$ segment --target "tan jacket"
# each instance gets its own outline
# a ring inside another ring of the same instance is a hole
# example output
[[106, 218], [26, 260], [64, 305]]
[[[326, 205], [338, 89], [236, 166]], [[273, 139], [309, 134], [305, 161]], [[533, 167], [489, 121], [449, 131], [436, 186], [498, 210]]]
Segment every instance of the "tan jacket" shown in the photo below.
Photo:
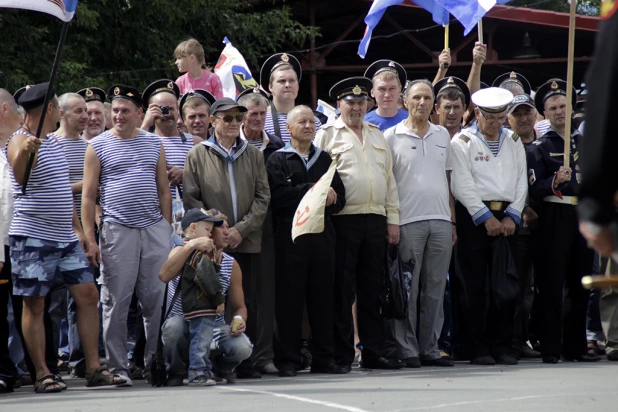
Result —
[[356, 135], [343, 121], [341, 117], [333, 123], [325, 125], [317, 132], [314, 144], [332, 156], [339, 154], [337, 170], [345, 186], [346, 198], [346, 205], [339, 215], [360, 214], [375, 214], [386, 216], [388, 224], [399, 225], [399, 201], [397, 188], [392, 169], [392, 157], [384, 136], [377, 126], [363, 121], [362, 133], [363, 141], [361, 142]]
[[[239, 138], [236, 142], [236, 149], [231, 156], [212, 137], [191, 148], [187, 156], [183, 177], [183, 204], [186, 211], [192, 208], [217, 209], [228, 217], [228, 224], [238, 230], [243, 239], [240, 245], [231, 252], [237, 253], [259, 253], [261, 249], [261, 231], [270, 200], [270, 191], [262, 153], [256, 148]], [[235, 186], [236, 208], [234, 206], [232, 190]], [[230, 180], [232, 174], [234, 179]]]

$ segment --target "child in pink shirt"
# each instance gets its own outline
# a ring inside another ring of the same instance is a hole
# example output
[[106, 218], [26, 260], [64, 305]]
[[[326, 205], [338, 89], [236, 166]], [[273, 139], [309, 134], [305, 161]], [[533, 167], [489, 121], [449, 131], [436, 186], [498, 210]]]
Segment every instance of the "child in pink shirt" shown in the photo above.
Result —
[[217, 99], [223, 98], [223, 90], [221, 81], [218, 75], [208, 70], [205, 64], [205, 56], [204, 49], [196, 39], [190, 39], [179, 44], [174, 53], [175, 63], [179, 71], [184, 74], [177, 79], [176, 83], [180, 89], [180, 93], [183, 94], [195, 89], [202, 89], [209, 92]]

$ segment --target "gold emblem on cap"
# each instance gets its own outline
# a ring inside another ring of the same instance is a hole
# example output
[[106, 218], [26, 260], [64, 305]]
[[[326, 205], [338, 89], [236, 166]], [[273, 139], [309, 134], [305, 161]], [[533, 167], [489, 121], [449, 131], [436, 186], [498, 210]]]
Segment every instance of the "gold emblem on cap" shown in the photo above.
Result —
[[395, 62], [391, 61], [388, 65], [388, 66], [393, 67], [395, 67]]
[[259, 94], [260, 93], [260, 89], [258, 88], [254, 88], [253, 91], [253, 93]]
[[352, 91], [354, 95], [360, 95], [362, 92], [362, 90], [360, 86], [356, 85], [353, 89]]
[[114, 95], [118, 96], [120, 94], [120, 90], [119, 87], [116, 87], [113, 92], [114, 94]]
[[517, 74], [515, 72], [511, 72], [510, 77], [511, 79], [515, 79], [517, 78]]
[[28, 85], [25, 87], [25, 90], [29, 90], [31, 87], [32, 86]]
[[281, 56], [281, 61], [285, 62], [283, 63], [288, 63], [289, 61], [289, 56], [285, 53], [284, 52]]
[[88, 88], [87, 90], [86, 88], [85, 96], [88, 97], [92, 97], [94, 94], [92, 90]]
[[455, 84], [455, 82], [453, 78], [454, 77], [449, 77], [447, 81], [448, 84]]
[[173, 88], [174, 83], [170, 81], [167, 85], [167, 86], [169, 89], [173, 89], [174, 87]]
[[558, 85], [554, 80], [551, 85], [551, 89], [558, 89], [559, 86]]
[[133, 93], [129, 92], [126, 94], [128, 97], [132, 97], [135, 95]]

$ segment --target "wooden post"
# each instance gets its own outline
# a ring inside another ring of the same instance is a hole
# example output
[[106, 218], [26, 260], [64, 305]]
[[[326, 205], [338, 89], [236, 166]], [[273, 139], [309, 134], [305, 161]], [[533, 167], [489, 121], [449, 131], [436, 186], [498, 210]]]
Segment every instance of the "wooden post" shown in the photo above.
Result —
[[566, 112], [565, 125], [564, 148], [564, 167], [570, 167], [571, 129], [572, 112], [574, 108], [572, 104], [573, 89], [574, 53], [575, 29], [577, 0], [571, 0], [570, 7], [569, 29], [568, 42], [567, 73], [567, 77], [566, 81], [567, 85], [566, 96]]
[[[444, 27], [444, 48], [445, 50], [449, 50], [449, 31], [450, 25], [448, 24], [447, 23]], [[444, 66], [445, 70], [449, 68], [449, 64], [445, 62]]]
[[482, 19], [480, 19], [477, 24], [478, 32], [478, 41], [482, 44], [484, 44], [483, 35], [483, 24]]

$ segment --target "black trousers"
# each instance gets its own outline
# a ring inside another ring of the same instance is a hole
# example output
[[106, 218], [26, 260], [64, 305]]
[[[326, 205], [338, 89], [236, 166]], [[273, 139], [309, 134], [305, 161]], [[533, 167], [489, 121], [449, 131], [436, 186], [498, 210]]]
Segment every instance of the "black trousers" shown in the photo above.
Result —
[[335, 267], [335, 246], [336, 238], [333, 224], [328, 220], [323, 233], [302, 235], [293, 243], [291, 239], [292, 223], [282, 222], [276, 227], [275, 242], [277, 252], [276, 269], [276, 290], [275, 313], [277, 329], [274, 345], [275, 351], [275, 363], [278, 368], [289, 367], [300, 369], [302, 365], [301, 349], [303, 312], [306, 304], [311, 333], [312, 367], [325, 367], [334, 361], [334, 325], [333, 306]]
[[[491, 242], [496, 239], [488, 236], [484, 224], [476, 226], [467, 210], [461, 203], [456, 203], [456, 212], [458, 225], [457, 268], [456, 272], [462, 287], [460, 299], [464, 318], [470, 334], [471, 342], [471, 357], [490, 356], [496, 357], [507, 354], [512, 345], [515, 301], [507, 302], [497, 307], [491, 294], [490, 272], [492, 260]], [[518, 249], [517, 234], [506, 237], [514, 260], [518, 266]], [[504, 217], [504, 212], [493, 212], [495, 217], [501, 221]]]
[[538, 286], [541, 308], [542, 324], [540, 336], [541, 344], [541, 351], [544, 356], [577, 355], [586, 354], [586, 317], [589, 293], [581, 284], [581, 277], [592, 273], [593, 253], [579, 232], [575, 206], [545, 202], [543, 203], [539, 229], [541, 233], [543, 249], [540, 260], [541, 269], [535, 278]]
[[520, 292], [515, 303], [513, 346], [514, 352], [521, 352], [521, 348], [529, 338], [529, 323], [534, 297], [533, 282], [536, 264], [537, 239], [535, 234], [519, 235], [518, 242], [520, 259], [520, 270], [518, 271], [520, 286]]
[[352, 308], [356, 292], [359, 339], [363, 346], [362, 355], [364, 360], [371, 360], [384, 355], [383, 341], [384, 337], [384, 325], [380, 313], [380, 295], [383, 285], [383, 275], [386, 257], [386, 244], [387, 225], [385, 216], [369, 214], [333, 216], [333, 221], [337, 235], [334, 310], [335, 316], [335, 358], [340, 364], [351, 365], [355, 356]]
[[8, 312], [8, 303], [12, 290], [12, 286], [10, 281], [11, 277], [11, 270], [9, 250], [8, 246], [4, 246], [6, 259], [0, 274], [0, 279], [8, 281], [7, 283], [0, 284], [0, 380], [3, 380], [11, 389], [17, 377], [17, 370], [14, 363], [9, 356], [8, 342], [9, 336], [9, 325], [7, 320]]

